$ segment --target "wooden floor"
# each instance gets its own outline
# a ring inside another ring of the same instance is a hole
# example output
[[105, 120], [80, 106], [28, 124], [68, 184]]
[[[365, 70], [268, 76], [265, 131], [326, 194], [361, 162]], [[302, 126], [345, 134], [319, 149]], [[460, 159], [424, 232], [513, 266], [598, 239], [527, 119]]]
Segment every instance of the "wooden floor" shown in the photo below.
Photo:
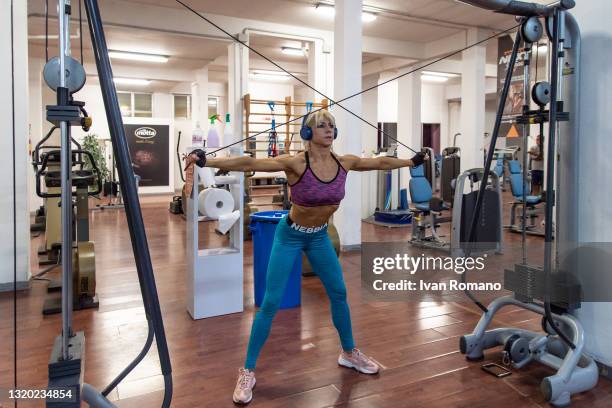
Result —
[[[362, 302], [360, 291], [360, 253], [342, 253], [341, 259], [347, 284], [357, 346], [376, 359], [384, 368], [378, 376], [367, 376], [339, 367], [336, 361], [339, 350], [338, 339], [330, 318], [325, 292], [317, 278], [304, 278], [301, 308], [279, 311], [258, 363], [257, 382], [253, 407], [483, 407], [547, 407], [539, 391], [540, 380], [553, 372], [536, 364], [498, 380], [480, 370], [481, 363], [469, 363], [458, 351], [459, 336], [472, 330], [480, 315], [470, 303]], [[245, 309], [243, 313], [196, 321], [192, 321], [185, 308], [185, 224], [182, 218], [168, 213], [168, 198], [148, 198], [143, 200], [143, 211], [172, 361], [174, 388], [173, 407], [229, 407], [238, 368], [243, 362], [254, 311], [252, 292], [252, 245], [245, 243]], [[74, 329], [86, 332], [86, 362], [85, 381], [101, 389], [137, 355], [146, 338], [147, 330], [124, 212], [115, 210], [91, 212], [92, 235], [96, 246], [97, 283], [100, 305], [98, 311], [82, 311], [74, 313]], [[43, 317], [40, 312], [46, 293], [46, 282], [36, 281], [30, 290], [18, 294], [18, 388], [45, 388], [47, 381], [47, 365], [53, 339], [60, 332], [61, 316]], [[144, 408], [160, 406], [163, 384], [155, 346], [143, 362], [110, 396], [118, 406]], [[13, 380], [12, 317], [12, 294], [0, 297], [0, 389], [10, 388]], [[595, 390], [575, 397], [573, 407], [612, 408], [612, 384], [603, 378]], [[395, 242], [408, 240], [410, 228], [389, 229], [362, 223], [363, 241]], [[494, 325], [509, 325], [538, 330], [540, 317], [523, 310], [507, 309], [498, 314]], [[519, 235], [506, 234], [508, 250], [493, 263], [510, 265], [519, 259]], [[527, 242], [535, 259], [541, 251], [542, 239], [533, 237]], [[486, 354], [486, 361], [500, 361], [499, 349]], [[44, 406], [39, 402], [19, 402], [19, 407]], [[211, 233], [212, 245], [219, 245], [222, 239]], [[33, 271], [37, 268], [33, 251]], [[2, 400], [0, 406], [13, 406]]]

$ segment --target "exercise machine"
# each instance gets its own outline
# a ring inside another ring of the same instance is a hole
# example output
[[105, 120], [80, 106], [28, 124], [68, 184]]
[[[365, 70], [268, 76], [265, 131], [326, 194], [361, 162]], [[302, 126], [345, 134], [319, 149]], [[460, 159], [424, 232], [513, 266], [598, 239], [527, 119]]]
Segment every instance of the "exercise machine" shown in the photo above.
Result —
[[[413, 214], [411, 244], [420, 247], [449, 251], [452, 256], [463, 256], [466, 250], [465, 244], [468, 240], [468, 228], [477, 193], [474, 189], [475, 184], [483, 181], [483, 169], [471, 169], [461, 174], [456, 180], [452, 208], [441, 199], [433, 196], [433, 191], [424, 173], [424, 166], [418, 166], [410, 169], [411, 177], [409, 184], [411, 199], [413, 206], [411, 210]], [[478, 252], [494, 251], [496, 253], [502, 253], [502, 200], [499, 179], [492, 173], [492, 183], [486, 190], [485, 204], [486, 214], [481, 221], [477, 232]], [[449, 241], [445, 241], [438, 233], [441, 224], [450, 223], [451, 236]], [[452, 216], [442, 216], [443, 212], [448, 210], [452, 211]], [[464, 192], [466, 185], [469, 181], [470, 188], [468, 193]]]
[[428, 158], [423, 165], [424, 167], [424, 176], [428, 181], [434, 192], [439, 191], [438, 180], [436, 169], [436, 161], [435, 152], [432, 148], [428, 147], [423, 147], [422, 150], [428, 157]]
[[[516, 15], [522, 23], [514, 42], [499, 104], [489, 152], [485, 165], [486, 171], [491, 167], [493, 154], [515, 65], [521, 44], [527, 50], [524, 68], [523, 89], [525, 97], [523, 111], [518, 120], [526, 135], [528, 124], [548, 121], [548, 158], [556, 158], [547, 162], [547, 186], [549, 193], [545, 205], [545, 233], [544, 266], [540, 267], [528, 265], [524, 228], [522, 238], [522, 262], [504, 273], [504, 286], [514, 294], [496, 299], [486, 308], [466, 290], [467, 295], [483, 310], [483, 315], [472, 333], [460, 337], [460, 351], [471, 361], [484, 359], [484, 350], [503, 346], [503, 363], [517, 370], [532, 362], [538, 362], [555, 370], [554, 374], [543, 379], [540, 388], [544, 398], [554, 407], [569, 406], [572, 395], [592, 389], [598, 383], [598, 368], [594, 359], [585, 352], [585, 345], [588, 340], [579, 315], [589, 323], [595, 318], [602, 318], [596, 314], [580, 315], [582, 287], [576, 273], [577, 263], [562, 262], [559, 255], [563, 251], [570, 252], [581, 240], [576, 223], [581, 210], [574, 190], [579, 154], [579, 119], [580, 53], [581, 41], [578, 25], [569, 11], [576, 3], [572, 0], [564, 0], [547, 5], [507, 0], [463, 0], [467, 3], [499, 12]], [[496, 313], [505, 306], [515, 306], [542, 315], [542, 333], [509, 327], [487, 329]], [[545, 30], [551, 42], [549, 82], [538, 82], [532, 89], [530, 81], [530, 54], [533, 44], [537, 44]], [[559, 204], [556, 215], [563, 223], [560, 237], [553, 242], [553, 209]], [[534, 96], [547, 104], [549, 110], [530, 111], [530, 87]], [[479, 193], [471, 228], [478, 223], [482, 199]], [[527, 176], [523, 167], [522, 202], [525, 216], [527, 192], [524, 187]], [[554, 178], [563, 180], [568, 192], [561, 194]], [[553, 244], [557, 247], [553, 255]]]
[[70, 95], [78, 91], [85, 83], [85, 70], [79, 62], [70, 56], [70, 26], [71, 6], [69, 0], [58, 0], [59, 46], [59, 56], [49, 60], [45, 66], [45, 79], [57, 96], [56, 105], [46, 106], [47, 120], [60, 129], [60, 175], [59, 180], [61, 209], [62, 329], [54, 342], [48, 367], [49, 379], [47, 388], [63, 390], [70, 398], [57, 399], [50, 395], [46, 401], [46, 407], [81, 407], [81, 400], [93, 407], [116, 407], [106, 397], [145, 357], [155, 338], [165, 387], [162, 407], [169, 407], [172, 396], [171, 366], [161, 313], [137, 191], [136, 181], [131, 163], [109, 57], [97, 0], [85, 0], [85, 6], [97, 69], [119, 175], [122, 185], [127, 223], [130, 234], [149, 331], [145, 345], [137, 357], [101, 392], [82, 381], [84, 377], [85, 333], [73, 331], [72, 323], [73, 283], [73, 209], [71, 205], [73, 189], [73, 155], [71, 151], [71, 126], [80, 125], [82, 118], [78, 107], [71, 103]]
[[444, 202], [449, 203], [452, 205], [457, 177], [459, 176], [461, 167], [460, 147], [448, 147], [442, 150], [440, 185], [440, 196]]
[[[528, 195], [525, 191], [521, 190], [521, 184], [525, 190], [529, 192], [529, 182], [524, 183], [522, 167], [518, 160], [513, 160], [508, 163], [509, 174], [511, 189], [514, 200], [511, 204], [510, 220], [510, 224], [506, 226], [509, 231], [519, 233], [525, 232], [530, 235], [544, 236], [544, 232], [540, 231], [536, 223], [537, 218], [544, 213], [543, 208], [539, 205], [543, 203], [542, 196]], [[524, 212], [520, 216], [520, 224], [516, 224], [517, 210], [523, 207], [523, 200], [526, 204]]]
[[[72, 267], [73, 281], [73, 310], [97, 308], [99, 304], [95, 289], [95, 247], [89, 236], [89, 197], [98, 195], [101, 191], [102, 179], [101, 173], [92, 154], [82, 148], [72, 137], [71, 144], [76, 144], [77, 149], [70, 149], [71, 160], [70, 177], [72, 183], [69, 209], [73, 212], [71, 240], [68, 245], [73, 251], [73, 263]], [[47, 259], [53, 259], [57, 266], [60, 262], [63, 243], [61, 236], [57, 238], [57, 232], [61, 233], [60, 214], [56, 213], [61, 210], [61, 171], [62, 163], [60, 146], [50, 146], [44, 144], [58, 127], [54, 126], [49, 132], [37, 145], [33, 153], [33, 165], [36, 171], [36, 192], [38, 196], [44, 199], [49, 217], [46, 237]], [[48, 297], [43, 306], [43, 315], [60, 313], [62, 308], [61, 299], [56, 297]], [[61, 289], [59, 285], [51, 281], [48, 290], [53, 291]], [[70, 94], [69, 105], [75, 106], [74, 102]], [[84, 169], [88, 162], [92, 169]], [[47, 191], [42, 189], [43, 180]], [[77, 102], [76, 106], [82, 107], [81, 103]]]
[[[375, 212], [373, 217], [375, 222], [380, 223], [380, 225], [396, 225], [398, 226], [411, 224], [412, 214], [408, 208], [406, 193], [402, 191], [400, 183], [401, 181], [401, 169], [393, 170], [377, 170], [377, 184], [376, 205]], [[397, 157], [397, 144], [392, 144], [386, 151], [380, 152], [380, 156]], [[393, 210], [393, 202], [394, 190], [397, 195], [397, 208]], [[398, 181], [396, 187], [394, 187], [394, 180]]]

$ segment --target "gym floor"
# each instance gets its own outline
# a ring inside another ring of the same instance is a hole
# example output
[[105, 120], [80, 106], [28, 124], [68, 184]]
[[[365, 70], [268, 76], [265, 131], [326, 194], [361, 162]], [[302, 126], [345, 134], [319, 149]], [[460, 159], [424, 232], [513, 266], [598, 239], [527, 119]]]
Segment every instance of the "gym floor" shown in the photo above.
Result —
[[[470, 303], [362, 302], [360, 291], [360, 253], [354, 252], [340, 255], [348, 290], [357, 345], [385, 367], [379, 376], [366, 376], [337, 366], [338, 339], [330, 318], [327, 299], [318, 278], [303, 278], [302, 308], [279, 311], [271, 335], [259, 359], [253, 407], [325, 407], [329, 406], [374, 407], [548, 407], [539, 391], [540, 379], [553, 372], [536, 363], [503, 379], [497, 379], [480, 370], [481, 362], [469, 363], [458, 351], [459, 336], [472, 330], [481, 315]], [[148, 197], [141, 200], [172, 361], [174, 386], [173, 407], [229, 407], [238, 369], [243, 361], [254, 311], [252, 280], [252, 243], [245, 242], [245, 313], [193, 321], [186, 311], [184, 298], [185, 242], [185, 221], [167, 212], [169, 197]], [[124, 212], [111, 210], [91, 212], [91, 231], [96, 244], [97, 290], [100, 300], [100, 309], [74, 313], [74, 329], [86, 332], [86, 360], [85, 381], [99, 388], [104, 386], [137, 355], [145, 341], [147, 330]], [[18, 293], [18, 383], [23, 388], [44, 388], [47, 382], [47, 365], [54, 337], [60, 332], [60, 315], [43, 317], [41, 311], [46, 292], [46, 282], [34, 282], [31, 290]], [[120, 407], [155, 407], [161, 403], [163, 383], [154, 346], [141, 365], [109, 396]], [[573, 407], [608, 408], [612, 399], [612, 382], [602, 378], [596, 389], [573, 399]], [[540, 316], [518, 309], [505, 309], [497, 315], [495, 326], [509, 325], [531, 329], [540, 329]], [[389, 229], [362, 223], [362, 241], [407, 241], [411, 228]], [[495, 263], [520, 261], [520, 234], [504, 233], [508, 251], [490, 260]], [[0, 388], [8, 388], [12, 381], [12, 349], [0, 347]], [[533, 263], [542, 251], [543, 238], [527, 237]], [[12, 296], [3, 295], [0, 299], [0, 310], [3, 316], [12, 316]], [[11, 338], [12, 319], [4, 319], [0, 324], [1, 338]], [[486, 361], [499, 362], [501, 353], [498, 349], [486, 354]], [[211, 245], [218, 246], [223, 239], [210, 231]], [[33, 407], [42, 405], [20, 401], [19, 407]], [[36, 254], [32, 252], [32, 270], [37, 271]], [[504, 204], [511, 200], [505, 195]]]

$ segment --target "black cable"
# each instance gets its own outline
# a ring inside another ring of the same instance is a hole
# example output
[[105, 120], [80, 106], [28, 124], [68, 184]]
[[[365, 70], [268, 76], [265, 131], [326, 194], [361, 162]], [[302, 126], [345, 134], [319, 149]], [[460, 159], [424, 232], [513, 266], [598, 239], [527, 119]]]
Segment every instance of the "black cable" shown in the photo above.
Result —
[[[511, 57], [506, 70], [506, 74], [502, 91], [498, 105], [494, 127], [491, 137], [489, 150], [486, 157], [484, 170], [476, 201], [470, 222], [468, 232], [468, 240], [465, 252], [465, 258], [470, 256], [477, 238], [476, 231], [489, 178], [490, 171], [496, 144], [499, 133], [504, 110], [519, 49], [522, 40], [521, 35], [517, 33], [517, 36], [514, 41]], [[467, 288], [464, 292], [483, 312], [487, 313], [488, 309], [472, 295], [472, 294]], [[466, 275], [464, 272], [461, 276], [462, 283], [466, 282]]]
[[176, 146], [176, 154], [178, 162], [179, 167], [179, 171], [181, 179], [182, 179], [183, 183], [185, 183], [185, 177], [183, 173], [182, 165], [179, 150], [182, 131], [179, 131], [178, 134], [178, 140]]
[[48, 54], [48, 28], [49, 4], [49, 0], [45, 0], [45, 53], [46, 61], [47, 63], [49, 59]]
[[536, 54], [535, 61], [536, 59], [535, 68], [535, 81], [533, 82], [537, 83], [538, 81], [538, 74], [539, 56], [539, 46], [540, 48], [539, 40], [536, 44]]
[[83, 36], [82, 15], [82, 1], [78, 0], [79, 2], [79, 27], [80, 47], [80, 61], [82, 66], [83, 64]]
[[[11, 71], [12, 83], [11, 87], [12, 95], [12, 140], [13, 144], [12, 148], [13, 162], [13, 246], [13, 256], [14, 260], [13, 271], [13, 305], [14, 357], [13, 361], [14, 367], [14, 389], [17, 389], [17, 247], [17, 226], [17, 211], [16, 188], [16, 143], [15, 120], [15, 72], [14, 37], [13, 33], [14, 25], [14, 1], [11, 0], [10, 12], [11, 12], [10, 20], [11, 42]], [[17, 407], [17, 400], [15, 400], [15, 407]]]
[[[343, 98], [334, 103], [337, 104], [377, 88], [390, 82], [398, 79], [407, 75], [412, 74], [453, 56], [466, 50], [482, 43], [482, 42], [490, 40], [517, 28], [521, 24], [519, 24], [485, 39], [440, 58], [434, 60], [426, 64], [380, 83]], [[269, 132], [273, 129], [270, 128], [236, 141], [227, 145], [221, 147], [211, 152], [205, 154], [210, 155], [248, 140]], [[307, 114], [302, 115], [277, 125], [277, 127], [284, 126], [296, 121], [301, 121]], [[415, 153], [416, 151], [400, 142], [392, 136], [389, 135], [381, 131], [381, 133]], [[324, 109], [323, 107], [309, 111], [308, 115]]]
[[393, 78], [337, 101], [335, 101], [331, 98], [296, 76], [275, 62], [235, 36], [228, 32], [218, 25], [180, 0], [174, 0], [178, 3], [231, 38], [235, 41], [246, 47], [250, 50], [310, 89], [327, 99], [331, 102], [330, 106], [337, 105], [348, 113], [357, 118], [364, 123], [375, 129], [400, 145], [417, 154], [417, 151], [394, 138], [383, 130], [379, 130], [377, 125], [371, 123], [339, 103], [381, 86], [387, 83], [407, 75], [450, 57], [489, 40], [514, 29], [521, 25], [519, 24], [504, 31], [487, 38], [436, 60], [426, 65]]

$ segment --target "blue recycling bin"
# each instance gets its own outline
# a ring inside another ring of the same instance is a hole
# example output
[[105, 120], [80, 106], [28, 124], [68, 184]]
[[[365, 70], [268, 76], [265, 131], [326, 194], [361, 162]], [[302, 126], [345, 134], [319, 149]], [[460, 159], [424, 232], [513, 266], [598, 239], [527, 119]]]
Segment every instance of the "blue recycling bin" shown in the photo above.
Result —
[[[253, 250], [253, 263], [255, 304], [258, 308], [262, 304], [266, 288], [266, 279], [269, 260], [275, 233], [277, 225], [282, 218], [287, 215], [288, 211], [266, 211], [254, 213], [250, 215], [251, 222], [248, 229], [252, 232]], [[301, 279], [302, 257], [300, 254], [296, 259], [287, 283], [280, 307], [282, 309], [297, 307], [301, 305]]]

